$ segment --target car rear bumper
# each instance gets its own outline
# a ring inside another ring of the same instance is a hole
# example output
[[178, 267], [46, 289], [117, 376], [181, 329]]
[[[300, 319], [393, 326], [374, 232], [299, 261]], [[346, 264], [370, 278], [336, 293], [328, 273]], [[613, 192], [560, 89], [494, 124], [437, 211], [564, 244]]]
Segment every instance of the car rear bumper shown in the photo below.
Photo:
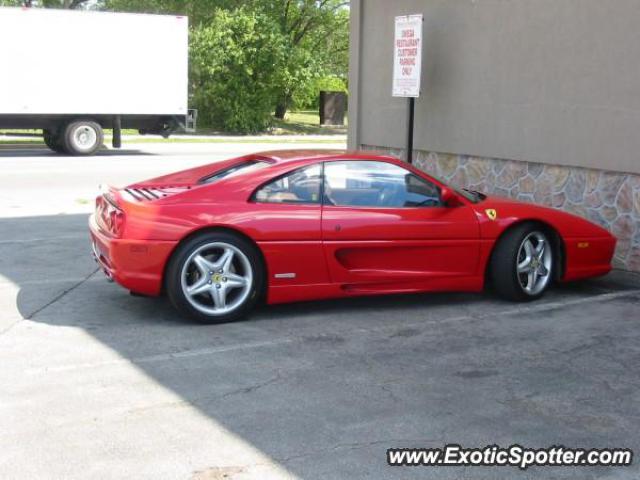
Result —
[[165, 264], [177, 242], [145, 240], [133, 240], [116, 238], [100, 228], [95, 219], [94, 215], [90, 215], [89, 226], [92, 244], [93, 256], [109, 279], [134, 292], [149, 295], [159, 295], [162, 290], [162, 280]]

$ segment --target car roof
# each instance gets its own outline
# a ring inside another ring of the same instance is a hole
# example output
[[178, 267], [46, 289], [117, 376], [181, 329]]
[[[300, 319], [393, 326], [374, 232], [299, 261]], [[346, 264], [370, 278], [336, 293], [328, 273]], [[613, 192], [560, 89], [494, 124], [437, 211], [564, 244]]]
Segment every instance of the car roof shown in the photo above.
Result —
[[334, 159], [344, 159], [363, 160], [382, 159], [398, 161], [399, 159], [373, 151], [352, 151], [336, 149], [298, 149], [294, 150], [273, 150], [254, 153], [254, 158], [268, 160], [274, 163], [278, 164], [308, 160], [320, 161]]

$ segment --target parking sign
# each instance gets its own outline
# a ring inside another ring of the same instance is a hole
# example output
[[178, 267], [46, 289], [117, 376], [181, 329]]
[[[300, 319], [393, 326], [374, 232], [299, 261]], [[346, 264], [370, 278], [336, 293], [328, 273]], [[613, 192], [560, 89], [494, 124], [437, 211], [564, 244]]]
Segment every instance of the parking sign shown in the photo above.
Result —
[[392, 95], [396, 97], [419, 97], [420, 93], [421, 68], [422, 50], [422, 36], [423, 14], [415, 14], [417, 15], [400, 16], [395, 18], [394, 51], [393, 82]]

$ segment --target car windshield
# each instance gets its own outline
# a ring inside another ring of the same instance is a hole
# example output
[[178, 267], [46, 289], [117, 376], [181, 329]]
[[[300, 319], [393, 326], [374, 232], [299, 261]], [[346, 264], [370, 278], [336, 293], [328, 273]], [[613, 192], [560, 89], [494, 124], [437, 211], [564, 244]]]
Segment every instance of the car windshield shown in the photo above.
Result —
[[214, 173], [199, 180], [199, 184], [210, 184], [224, 178], [228, 178], [243, 173], [248, 173], [260, 169], [270, 164], [266, 161], [254, 160], [249, 160], [236, 164]]

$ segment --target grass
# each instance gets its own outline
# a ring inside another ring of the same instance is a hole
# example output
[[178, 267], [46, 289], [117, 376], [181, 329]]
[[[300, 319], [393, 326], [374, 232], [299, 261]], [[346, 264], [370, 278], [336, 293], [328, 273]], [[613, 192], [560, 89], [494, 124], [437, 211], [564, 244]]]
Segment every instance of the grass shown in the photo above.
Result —
[[[215, 135], [231, 135], [229, 134], [205, 128], [198, 129], [195, 135], [212, 135], [212, 138], [201, 139], [177, 136], [164, 139], [158, 136], [150, 136], [146, 138], [137, 138], [135, 142], [129, 141], [127, 143], [160, 143], [164, 142], [181, 143], [268, 143], [281, 142], [276, 136], [283, 135], [343, 135], [347, 133], [346, 125], [347, 121], [345, 117], [345, 126], [319, 126], [319, 111], [296, 111], [287, 113], [284, 120], [273, 118], [274, 126], [271, 131], [266, 133], [262, 139], [244, 139], [241, 134], [234, 140], [216, 138]], [[21, 138], [8, 140], [2, 139], [2, 135], [41, 135], [42, 131], [38, 129], [18, 129], [14, 130], [0, 129], [0, 145], [12, 144], [29, 145], [40, 145], [44, 143], [41, 138], [30, 136], [25, 136]], [[122, 135], [138, 135], [138, 131], [133, 129], [122, 129]], [[313, 143], [334, 143], [336, 140], [324, 139]], [[308, 142], [308, 140], [301, 139], [292, 141], [293, 143]], [[106, 138], [110, 138], [110, 131], [106, 130]]]
[[346, 134], [347, 120], [345, 115], [345, 126], [320, 126], [319, 111], [296, 111], [287, 113], [284, 120], [274, 119], [274, 134], [285, 134], [291, 135], [302, 134], [318, 134], [322, 135], [341, 134]]
[[0, 140], [0, 145], [44, 145], [44, 142], [42, 140], [32, 139]]
[[[267, 135], [343, 135], [347, 133], [347, 119], [345, 115], [345, 126], [320, 126], [319, 111], [311, 110], [313, 111], [293, 111], [287, 112], [284, 120], [280, 120], [272, 116], [273, 125], [272, 129], [264, 134]], [[223, 132], [205, 128], [199, 128], [196, 134], [205, 135], [234, 135], [234, 132]]]
[[[0, 129], [0, 139], [2, 135], [18, 135], [18, 136], [26, 134], [33, 135], [42, 136], [42, 129]], [[135, 129], [123, 129], [122, 132], [123, 135], [138, 135], [138, 131]], [[24, 138], [29, 138], [28, 136]]]
[[[320, 121], [319, 112], [315, 110], [309, 111], [296, 111], [288, 112], [285, 117], [285, 121], [294, 123], [307, 124], [311, 125], [318, 126]], [[330, 129], [343, 128], [348, 125], [348, 119], [345, 113], [345, 123], [344, 127], [333, 126], [321, 127]]]
[[[280, 139], [276, 136], [266, 136], [263, 138], [244, 138], [240, 137], [231, 139], [227, 138], [195, 138], [195, 139], [175, 137], [171, 137], [167, 139], [157, 138], [143, 138], [130, 141], [127, 143], [162, 143], [166, 142], [171, 143], [229, 143], [250, 144], [254, 143], [258, 144], [263, 143], [310, 143], [329, 144], [340, 143], [341, 139], [332, 139], [328, 138], [318, 139], [308, 139], [300, 138], [284, 140]], [[123, 143], [127, 140], [124, 138]]]
[[[227, 143], [250, 144], [263, 144], [284, 143], [284, 141], [276, 136], [266, 136], [263, 138], [252, 139], [239, 137], [234, 139], [224, 138], [188, 138], [172, 137], [165, 139], [158, 137], [140, 138], [133, 140], [129, 140], [123, 139], [123, 146], [135, 144], [158, 143], [205, 143], [220, 144]], [[285, 143], [300, 144], [306, 144], [310, 143], [319, 144], [330, 144], [341, 143], [341, 139], [322, 138], [324, 139], [311, 139], [297, 138], [295, 139], [288, 139]], [[25, 139], [20, 139], [16, 140], [0, 140], [0, 145], [29, 146], [44, 146], [44, 142], [39, 140]], [[106, 145], [111, 142], [105, 141]]]

